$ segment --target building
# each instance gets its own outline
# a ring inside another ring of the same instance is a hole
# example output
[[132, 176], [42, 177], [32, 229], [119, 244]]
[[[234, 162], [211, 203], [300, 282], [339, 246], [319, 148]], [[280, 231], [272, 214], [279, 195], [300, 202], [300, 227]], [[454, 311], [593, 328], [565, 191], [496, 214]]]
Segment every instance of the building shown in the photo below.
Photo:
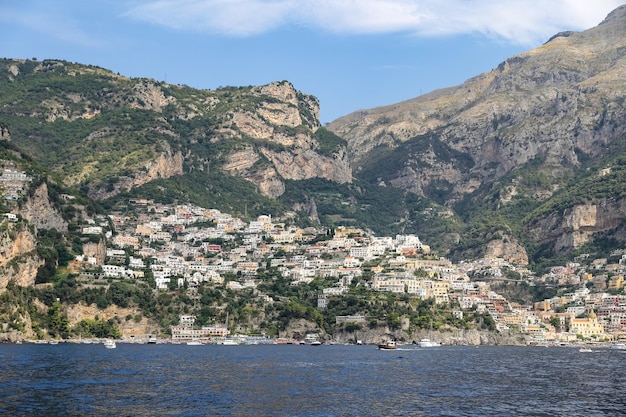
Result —
[[592, 309], [587, 318], [575, 318], [571, 320], [570, 325], [570, 332], [583, 337], [584, 338], [589, 338], [596, 337], [600, 336], [604, 334], [604, 328], [598, 321], [596, 313]]

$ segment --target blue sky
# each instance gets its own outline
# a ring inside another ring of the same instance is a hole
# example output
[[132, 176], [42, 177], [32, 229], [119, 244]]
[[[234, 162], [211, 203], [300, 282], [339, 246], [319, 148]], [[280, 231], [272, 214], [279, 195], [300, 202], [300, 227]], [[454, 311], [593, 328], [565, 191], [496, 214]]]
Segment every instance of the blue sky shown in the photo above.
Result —
[[321, 121], [326, 123], [354, 111], [396, 103], [441, 88], [457, 85], [477, 74], [491, 70], [508, 57], [540, 45], [555, 33], [564, 30], [582, 30], [595, 26], [625, 0], [265, 0], [0, 0], [0, 56], [8, 58], [60, 59], [103, 67], [130, 77], [148, 77], [174, 84], [185, 84], [195, 88], [214, 89], [223, 86], [261, 85], [274, 81], [289, 80], [301, 92], [318, 96], [321, 104]]

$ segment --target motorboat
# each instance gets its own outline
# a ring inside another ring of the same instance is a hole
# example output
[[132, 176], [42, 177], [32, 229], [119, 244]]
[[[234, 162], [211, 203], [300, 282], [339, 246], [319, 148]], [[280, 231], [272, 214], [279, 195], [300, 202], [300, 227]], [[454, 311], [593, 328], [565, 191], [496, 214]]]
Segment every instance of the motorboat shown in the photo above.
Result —
[[202, 341], [198, 340], [190, 340], [192, 341], [188, 341], [186, 344], [190, 346], [200, 346], [205, 344]]
[[592, 349], [585, 347], [581, 347], [579, 350], [579, 352], [583, 352], [587, 353], [588, 352], [592, 352]]
[[378, 344], [378, 349], [385, 350], [392, 350], [397, 348], [397, 345], [395, 341], [393, 340], [390, 340], [386, 341], [382, 342], [384, 343]]
[[418, 345], [423, 348], [435, 347], [439, 347], [442, 345], [441, 344], [433, 340], [426, 338], [424, 338], [419, 341]]
[[110, 340], [105, 340], [103, 343], [104, 347], [108, 349], [112, 349], [116, 348], [116, 342], [113, 340], [112, 340], [108, 339]]

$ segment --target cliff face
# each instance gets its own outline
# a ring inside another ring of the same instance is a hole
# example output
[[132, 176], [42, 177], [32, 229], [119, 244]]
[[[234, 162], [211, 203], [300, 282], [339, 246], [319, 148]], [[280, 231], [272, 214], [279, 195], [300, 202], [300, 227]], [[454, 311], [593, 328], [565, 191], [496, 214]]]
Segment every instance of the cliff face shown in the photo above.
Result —
[[560, 212], [554, 212], [535, 221], [530, 227], [530, 232], [534, 238], [541, 243], [549, 243], [557, 254], [579, 248], [590, 241], [595, 234], [604, 233], [620, 242], [626, 242], [626, 229], [623, 225], [626, 214], [626, 199], [603, 199], [593, 203], [578, 205]]
[[66, 232], [68, 228], [67, 222], [62, 217], [58, 211], [51, 203], [49, 197], [47, 184], [44, 182], [36, 189], [33, 195], [26, 200], [25, 204], [21, 207], [20, 212], [23, 218], [38, 229], [55, 229], [60, 232]]
[[[240, 150], [236, 149], [226, 155], [222, 168], [227, 172], [242, 176], [257, 185], [262, 194], [275, 199], [284, 193], [284, 180], [304, 180], [312, 178], [322, 178], [339, 183], [351, 182], [352, 174], [345, 148], [339, 147], [330, 155], [325, 155], [319, 152], [319, 144], [312, 134], [319, 128], [319, 103], [311, 97], [299, 94], [289, 82], [271, 84], [252, 90], [256, 96], [270, 96], [273, 100], [264, 99], [253, 111], [234, 111], [231, 118], [232, 124], [226, 132], [232, 137], [251, 138], [253, 143]], [[300, 126], [308, 126], [308, 129], [296, 129]]]
[[528, 265], [529, 262], [528, 255], [524, 247], [514, 238], [508, 235], [504, 235], [499, 239], [490, 240], [487, 244], [483, 256], [487, 258], [501, 258], [511, 263], [519, 265]]
[[18, 285], [23, 286], [29, 286], [34, 284], [36, 274], [38, 269], [43, 263], [36, 253], [36, 238], [28, 228], [21, 224], [4, 223], [0, 235], [0, 291], [4, 290], [10, 281]]
[[[313, 97], [300, 94], [289, 82], [277, 82], [251, 90], [252, 94], [261, 100], [255, 108], [250, 110], [235, 109], [230, 117], [232, 124], [220, 134], [234, 137], [251, 138], [253, 143], [241, 150], [235, 149], [225, 157], [224, 170], [244, 177], [258, 186], [262, 194], [272, 198], [278, 198], [284, 191], [284, 180], [303, 180], [313, 178], [322, 178], [339, 183], [352, 182], [352, 173], [345, 148], [338, 146], [330, 156], [319, 152], [319, 144], [312, 134], [320, 127], [319, 122], [319, 103]], [[297, 128], [307, 125], [307, 129]], [[258, 161], [270, 162], [264, 164]]]

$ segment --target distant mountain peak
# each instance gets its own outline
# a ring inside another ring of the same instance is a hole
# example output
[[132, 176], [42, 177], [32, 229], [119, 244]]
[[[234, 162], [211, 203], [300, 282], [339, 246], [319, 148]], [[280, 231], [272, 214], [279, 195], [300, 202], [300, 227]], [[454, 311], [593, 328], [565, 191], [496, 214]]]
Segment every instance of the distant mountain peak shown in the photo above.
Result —
[[610, 23], [612, 23], [616, 21], [626, 21], [626, 4], [621, 6], [620, 6], [608, 14], [606, 18], [600, 23], [600, 25]]

